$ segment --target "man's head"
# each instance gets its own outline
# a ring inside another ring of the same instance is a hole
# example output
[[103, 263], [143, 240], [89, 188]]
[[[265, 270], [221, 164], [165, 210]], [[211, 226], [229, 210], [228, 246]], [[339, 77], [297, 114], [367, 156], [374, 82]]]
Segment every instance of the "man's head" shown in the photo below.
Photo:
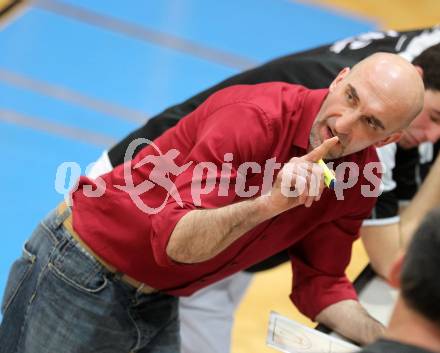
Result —
[[422, 109], [424, 88], [422, 80], [415, 67], [397, 55], [385, 53], [376, 53], [355, 65], [352, 70], [346, 68], [341, 71], [329, 87], [329, 93], [324, 101], [312, 127], [310, 138], [311, 147], [315, 148], [325, 140], [334, 136], [339, 136], [339, 142], [329, 153], [326, 157], [331, 159], [357, 152], [371, 145], [380, 146], [396, 141], [400, 138], [402, 132]]
[[414, 235], [411, 243], [404, 257], [395, 262], [390, 275], [390, 283], [396, 287], [400, 287], [401, 293], [401, 297], [406, 306], [428, 321], [433, 323], [440, 329], [440, 262], [440, 207], [427, 215], [422, 223]]
[[404, 132], [399, 143], [403, 148], [410, 148], [415, 147], [421, 143], [426, 141], [435, 142], [440, 138], [440, 43], [425, 50], [417, 57], [412, 62], [422, 76], [424, 81], [425, 89], [424, 107], [422, 111]]

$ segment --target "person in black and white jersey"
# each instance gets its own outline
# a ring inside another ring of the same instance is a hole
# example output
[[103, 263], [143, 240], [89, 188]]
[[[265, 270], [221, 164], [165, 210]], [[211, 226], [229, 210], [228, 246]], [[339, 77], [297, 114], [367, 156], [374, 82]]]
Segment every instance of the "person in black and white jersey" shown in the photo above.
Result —
[[[110, 170], [115, 166], [123, 163], [126, 150], [130, 143], [137, 138], [145, 138], [153, 140], [199, 106], [207, 97], [217, 90], [236, 84], [252, 84], [270, 81], [281, 81], [303, 85], [310, 88], [321, 88], [327, 86], [341, 69], [352, 66], [374, 52], [386, 52], [397, 53], [415, 64], [424, 79], [426, 94], [424, 110], [411, 126], [402, 141], [402, 145], [392, 144], [378, 150], [379, 156], [386, 167], [383, 179], [383, 191], [377, 202], [372, 218], [365, 221], [361, 234], [373, 267], [379, 274], [385, 276], [397, 252], [409, 239], [412, 231], [426, 212], [440, 199], [440, 195], [427, 192], [429, 185], [419, 190], [430, 197], [407, 208], [401, 217], [398, 212], [398, 200], [404, 194], [409, 194], [410, 188], [414, 192], [415, 170], [419, 163], [417, 145], [427, 142], [422, 149], [432, 151], [432, 143], [440, 139], [440, 71], [436, 72], [440, 65], [440, 26], [404, 32], [389, 31], [381, 32], [371, 32], [306, 51], [278, 58], [263, 65], [236, 75], [204, 91], [180, 104], [171, 107], [147, 121], [145, 125], [134, 131], [108, 151], [104, 153], [92, 169], [90, 176], [95, 177]], [[287, 254], [281, 253], [251, 268], [247, 271], [236, 274], [198, 292], [191, 296], [180, 301], [181, 319], [182, 349], [183, 353], [200, 352], [229, 353], [231, 331], [233, 323], [234, 312], [251, 280], [253, 273], [274, 267], [288, 260]], [[432, 184], [437, 182], [435, 178], [427, 179]], [[415, 216], [415, 210], [422, 210]], [[440, 161], [437, 169], [440, 174]]]

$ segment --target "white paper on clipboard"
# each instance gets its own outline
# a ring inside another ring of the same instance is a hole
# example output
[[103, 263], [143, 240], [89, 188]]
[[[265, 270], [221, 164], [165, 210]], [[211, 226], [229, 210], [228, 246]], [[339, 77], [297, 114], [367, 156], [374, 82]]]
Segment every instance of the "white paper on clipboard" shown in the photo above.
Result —
[[288, 318], [284, 317], [277, 313], [271, 311], [269, 322], [268, 332], [266, 344], [271, 347], [285, 353], [346, 353], [359, 351], [359, 347], [305, 326]]

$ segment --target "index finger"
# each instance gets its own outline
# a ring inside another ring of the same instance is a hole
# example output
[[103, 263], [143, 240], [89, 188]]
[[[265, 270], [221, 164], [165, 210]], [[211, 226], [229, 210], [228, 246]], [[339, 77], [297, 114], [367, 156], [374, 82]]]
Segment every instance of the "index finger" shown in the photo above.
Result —
[[325, 157], [330, 150], [332, 148], [338, 143], [339, 139], [337, 136], [335, 136], [331, 138], [326, 140], [320, 145], [311, 151], [307, 154], [301, 157], [301, 158], [311, 162], [316, 162]]

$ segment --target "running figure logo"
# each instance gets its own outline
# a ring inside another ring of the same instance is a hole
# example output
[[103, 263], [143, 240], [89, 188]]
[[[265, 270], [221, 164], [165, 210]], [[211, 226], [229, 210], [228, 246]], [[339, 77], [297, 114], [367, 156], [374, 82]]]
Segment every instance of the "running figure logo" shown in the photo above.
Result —
[[[177, 149], [172, 149], [163, 154], [155, 143], [145, 138], [138, 138], [130, 143], [127, 149], [124, 159], [124, 178], [126, 185], [115, 185], [115, 187], [123, 191], [127, 192], [132, 200], [141, 211], [150, 214], [156, 214], [162, 210], [166, 204], [170, 196], [177, 202], [179, 206], [183, 207], [183, 203], [174, 182], [170, 179], [170, 175], [177, 176], [184, 172], [194, 162], [190, 161], [182, 166], [178, 166], [174, 161], [180, 153]], [[148, 155], [134, 165], [133, 169], [139, 168], [150, 162], [154, 166], [149, 175], [149, 180], [145, 180], [141, 183], [135, 186], [133, 182], [131, 171], [131, 163], [126, 163], [132, 159], [135, 149], [142, 144], [147, 144], [152, 146], [160, 155]], [[152, 208], [145, 204], [139, 196], [155, 187], [156, 185], [164, 188], [167, 192], [166, 198], [159, 207]]]

